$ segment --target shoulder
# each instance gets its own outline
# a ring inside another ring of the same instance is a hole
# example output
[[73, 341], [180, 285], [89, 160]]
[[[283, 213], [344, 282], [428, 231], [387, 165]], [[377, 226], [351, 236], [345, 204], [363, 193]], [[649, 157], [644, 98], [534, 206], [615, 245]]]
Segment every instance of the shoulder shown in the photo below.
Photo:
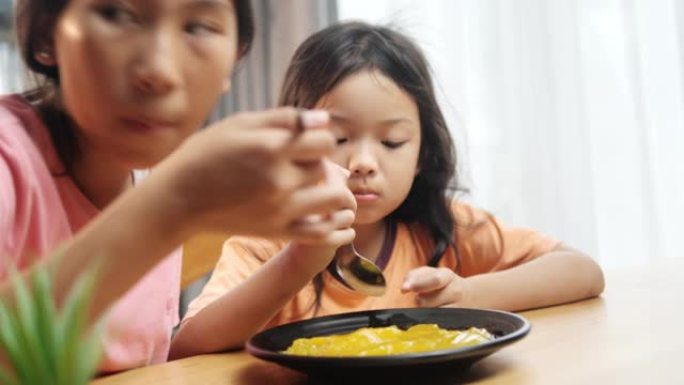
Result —
[[531, 228], [506, 224], [493, 214], [483, 209], [475, 207], [467, 203], [461, 202], [452, 202], [452, 210], [456, 223], [456, 228], [458, 232], [466, 234], [470, 233], [487, 234], [494, 237], [513, 238], [536, 237], [547, 237], [537, 230]]
[[12, 128], [18, 126], [25, 127], [35, 120], [39, 120], [39, 117], [35, 109], [22, 97], [16, 94], [9, 95], [4, 95], [0, 96], [0, 132], [6, 132]]
[[50, 159], [54, 151], [49, 133], [35, 109], [19, 95], [0, 96], [0, 150], [6, 161], [14, 161], [29, 160], [34, 163], [37, 159], [43, 164], [45, 159]]
[[21, 117], [25, 110], [22, 106], [22, 99], [16, 95], [0, 96], [0, 146], [7, 148], [9, 144], [18, 145], [25, 141], [29, 136], [24, 121]]
[[536, 232], [534, 230], [521, 227], [509, 226], [505, 224], [497, 217], [491, 213], [481, 208], [476, 207], [468, 203], [460, 201], [455, 201], [450, 205], [455, 219], [455, 233], [457, 238], [461, 244], [480, 243], [480, 244], [499, 245], [505, 240], [510, 240]]
[[490, 213], [483, 209], [474, 206], [466, 202], [456, 199], [451, 202], [450, 207], [455, 223], [455, 230], [458, 232], [468, 232], [480, 230], [489, 227], [498, 227], [497, 219]]
[[[468, 242], [471, 240], [498, 234], [499, 225], [497, 220], [492, 214], [459, 199], [453, 199], [449, 204], [449, 208], [454, 221], [454, 236], [458, 243]], [[406, 229], [397, 233], [398, 240], [406, 238], [424, 250], [432, 250], [433, 246], [432, 241], [432, 237], [428, 230], [421, 224], [413, 222], [405, 225]], [[401, 225], [398, 229], [402, 230]]]
[[471, 255], [478, 256], [478, 260], [481, 260], [483, 256], [490, 256], [499, 255], [503, 245], [504, 229], [499, 220], [493, 215], [487, 211], [462, 201], [452, 201], [451, 208], [455, 222], [454, 233], [454, 237], [462, 255]]
[[[31, 136], [28, 121], [32, 118], [23, 118], [21, 114], [31, 114], [32, 107], [17, 95], [0, 96], [0, 233], [5, 236], [0, 241], [0, 254], [21, 255], [26, 243], [32, 241], [36, 243], [44, 242], [52, 236], [46, 235], [48, 231], [57, 234], [58, 230], [45, 228], [45, 233], [38, 235], [31, 235], [31, 231], [40, 231], [34, 226], [36, 218], [47, 211], [46, 206], [55, 188], [48, 168], [39, 149]], [[58, 222], [47, 214], [43, 217], [53, 225]]]
[[503, 269], [529, 261], [551, 250], [559, 245], [559, 241], [536, 230], [527, 227], [506, 225], [491, 213], [462, 202], [453, 202], [452, 207], [456, 221], [456, 237], [463, 260], [463, 271], [469, 274]]
[[43, 163], [41, 155], [28, 132], [23, 120], [17, 115], [16, 110], [21, 104], [21, 100], [16, 100], [15, 95], [0, 96], [0, 186], [9, 188], [13, 185], [12, 191], [18, 190], [16, 185], [24, 179], [30, 178], [34, 173], [29, 170], [37, 169]]
[[[58, 167], [58, 162], [56, 158], [49, 133], [34, 108], [19, 95], [0, 96], [0, 163], [16, 181], [37, 179], [41, 181], [50, 180], [52, 166]], [[34, 181], [30, 185], [38, 185], [42, 184]]]

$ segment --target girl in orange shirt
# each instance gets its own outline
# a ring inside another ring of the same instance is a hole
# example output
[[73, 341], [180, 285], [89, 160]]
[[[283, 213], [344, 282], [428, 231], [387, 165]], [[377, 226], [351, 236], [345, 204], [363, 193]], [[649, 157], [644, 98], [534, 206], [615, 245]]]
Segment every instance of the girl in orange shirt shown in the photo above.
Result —
[[354, 244], [359, 252], [383, 267], [388, 289], [382, 297], [368, 297], [352, 291], [336, 280], [330, 262], [340, 242], [331, 235], [314, 243], [292, 242], [288, 244], [253, 238], [231, 238], [225, 243], [221, 259], [204, 291], [192, 304], [175, 340], [171, 355], [177, 357], [238, 347], [255, 332], [265, 327], [316, 316], [359, 310], [413, 306], [455, 306], [518, 310], [569, 302], [597, 295], [603, 291], [603, 277], [599, 266], [589, 257], [533, 230], [503, 226], [493, 215], [450, 199], [450, 182], [455, 179], [455, 151], [445, 120], [436, 100], [427, 64], [421, 52], [409, 38], [390, 29], [359, 23], [347, 23], [333, 26], [314, 34], [298, 48], [287, 72], [280, 103], [303, 108], [319, 108], [329, 110], [338, 145], [331, 159], [349, 171], [348, 186], [356, 198], [355, 236]]

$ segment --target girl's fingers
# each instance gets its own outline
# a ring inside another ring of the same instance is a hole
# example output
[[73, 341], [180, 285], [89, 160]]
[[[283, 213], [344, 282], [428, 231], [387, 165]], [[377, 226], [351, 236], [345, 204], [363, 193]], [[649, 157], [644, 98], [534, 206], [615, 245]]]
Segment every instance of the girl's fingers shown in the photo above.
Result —
[[330, 119], [327, 111], [319, 110], [302, 111], [289, 107], [257, 112], [240, 113], [212, 125], [205, 132], [221, 131], [225, 133], [225, 138], [232, 142], [236, 139], [235, 131], [244, 131], [242, 137], [248, 140], [256, 140], [264, 150], [275, 155], [301, 161], [305, 161], [313, 159], [319, 160], [330, 153], [334, 147], [335, 143], [334, 135], [328, 130], [322, 129], [328, 127]]
[[301, 163], [295, 162], [282, 165], [281, 166], [276, 177], [280, 179], [279, 186], [283, 186], [288, 194], [295, 194], [300, 190], [311, 191], [310, 189], [323, 186], [322, 182], [326, 177], [326, 171], [322, 160], [315, 162], [307, 162]]
[[[327, 128], [330, 120], [328, 112], [321, 110], [300, 110], [290, 107], [285, 107], [265, 111], [239, 114], [233, 117], [234, 123], [225, 125], [226, 128], [239, 126], [244, 127], [252, 141], [256, 141], [256, 147], [260, 147], [256, 155], [277, 162], [285, 162], [293, 164], [297, 167], [299, 172], [306, 173], [303, 184], [293, 183], [298, 186], [311, 185], [313, 179], [317, 184], [324, 179], [323, 160], [335, 149], [335, 136], [328, 130], [320, 128]], [[234, 141], [234, 135], [228, 135], [229, 140]], [[220, 122], [217, 126], [221, 126]]]
[[352, 228], [347, 228], [345, 229], [337, 230], [330, 235], [328, 244], [338, 245], [342, 245], [352, 243], [355, 237], [355, 230]]
[[419, 307], [438, 307], [446, 305], [453, 302], [449, 297], [450, 293], [446, 290], [438, 290], [430, 292], [418, 294], [416, 297], [416, 305]]
[[334, 213], [333, 212], [332, 219], [336, 226], [336, 229], [340, 230], [348, 228], [352, 226], [354, 222], [355, 218], [355, 212], [351, 209], [345, 209]]
[[335, 139], [331, 132], [327, 130], [319, 130], [328, 126], [330, 121], [329, 113], [323, 110], [298, 110], [290, 108], [283, 108], [274, 111], [269, 115], [267, 115], [264, 123], [277, 127], [284, 126], [288, 128], [292, 131], [291, 139], [288, 143], [285, 153], [294, 161], [301, 164], [308, 165], [308, 163], [318, 163], [334, 149]]
[[[291, 108], [282, 108], [255, 114], [250, 124], [259, 127], [267, 128], [270, 138], [265, 140], [272, 141], [268, 148], [282, 160], [290, 162], [297, 167], [299, 172], [306, 173], [304, 187], [322, 181], [324, 177], [323, 162], [325, 157], [329, 156], [335, 147], [335, 136], [328, 130], [320, 129], [328, 126], [329, 120], [329, 114], [325, 111], [320, 110], [314, 111], [302, 111]], [[287, 136], [278, 135], [278, 131], [283, 132], [282, 127], [291, 131]]]
[[301, 243], [315, 245], [333, 245], [337, 246], [352, 242], [355, 236], [355, 232], [353, 228], [334, 229], [335, 224], [331, 221], [321, 221], [313, 223], [303, 221], [299, 221], [292, 225], [288, 237]]
[[344, 209], [327, 216], [319, 215], [314, 215], [306, 217], [305, 219], [294, 222], [291, 227], [291, 236], [297, 239], [301, 242], [321, 244], [341, 245], [352, 241], [355, 234], [351, 226], [355, 218], [354, 211], [349, 209]]
[[350, 175], [350, 171], [327, 159], [323, 160], [323, 164], [326, 176], [326, 180], [329, 184], [334, 185], [338, 185], [347, 186], [347, 182]]
[[307, 130], [314, 130], [320, 128], [327, 127], [330, 122], [330, 116], [328, 112], [323, 110], [309, 110], [301, 111], [300, 109], [298, 117], [296, 121], [296, 125], [301, 125], [296, 128]]
[[292, 141], [286, 145], [283, 154], [298, 163], [317, 162], [321, 162], [323, 158], [329, 155], [334, 149], [335, 143], [335, 139], [332, 133], [327, 130], [309, 130], [304, 132]]
[[296, 136], [303, 131], [325, 127], [329, 124], [330, 120], [329, 113], [323, 110], [301, 110], [291, 107], [282, 107], [264, 111], [238, 114], [239, 118], [244, 120], [246, 126], [259, 127], [276, 127], [288, 129], [293, 132]]
[[327, 237], [336, 230], [333, 222], [329, 219], [327, 219], [320, 215], [312, 215], [293, 222], [288, 229], [287, 237], [302, 243], [311, 244], [320, 244]]
[[332, 173], [331, 168], [331, 164], [338, 168], [340, 167], [330, 161], [322, 157], [321, 153], [317, 153], [318, 150], [313, 150], [305, 154], [296, 155], [299, 160], [285, 163], [281, 165], [276, 177], [281, 179], [281, 183], [276, 184], [290, 193], [297, 189], [330, 186], [339, 189], [343, 186], [346, 189], [346, 179], [341, 172], [336, 169]]
[[421, 293], [431, 292], [442, 288], [449, 284], [454, 274], [452, 271], [447, 268], [438, 268], [423, 266], [410, 271], [407, 275], [401, 288], [402, 293], [411, 291]]
[[320, 185], [320, 184], [302, 188], [294, 191], [287, 202], [288, 206], [289, 216], [295, 220], [307, 217], [313, 214], [317, 214], [324, 215], [348, 208], [355, 209], [355, 201], [353, 196], [349, 190], [344, 186]]

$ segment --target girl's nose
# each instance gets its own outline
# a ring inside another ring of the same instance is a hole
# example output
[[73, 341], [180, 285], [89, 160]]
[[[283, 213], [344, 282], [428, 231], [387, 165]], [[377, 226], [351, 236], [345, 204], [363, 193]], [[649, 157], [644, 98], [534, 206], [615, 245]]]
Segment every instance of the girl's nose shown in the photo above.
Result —
[[180, 80], [180, 70], [178, 67], [179, 59], [174, 57], [173, 43], [167, 39], [159, 36], [153, 40], [155, 41], [142, 49], [140, 56], [133, 69], [132, 80], [134, 87], [140, 91], [147, 94], [164, 94], [169, 92], [177, 86]]
[[366, 144], [361, 143], [353, 150], [349, 160], [349, 170], [352, 174], [351, 177], [366, 177], [375, 175], [377, 171], [377, 161], [373, 153], [371, 146]]

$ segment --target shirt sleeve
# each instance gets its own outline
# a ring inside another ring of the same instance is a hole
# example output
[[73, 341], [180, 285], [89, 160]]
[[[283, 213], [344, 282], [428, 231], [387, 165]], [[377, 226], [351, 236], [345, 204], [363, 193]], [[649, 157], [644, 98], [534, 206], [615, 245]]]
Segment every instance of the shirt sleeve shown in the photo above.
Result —
[[10, 248], [8, 243], [12, 238], [11, 233], [13, 230], [13, 224], [16, 212], [16, 200], [15, 183], [2, 142], [0, 144], [0, 238], [0, 278], [5, 274], [3, 272], [6, 266], [6, 259], [9, 258]]
[[278, 243], [259, 238], [237, 237], [231, 237], [224, 243], [219, 260], [209, 280], [199, 295], [189, 305], [183, 322], [195, 315], [202, 309], [244, 281], [257, 270], [272, 256], [277, 254], [281, 248]]
[[456, 240], [460, 254], [460, 266], [459, 273], [463, 276], [467, 276], [503, 270], [528, 262], [550, 251], [559, 246], [560, 242], [537, 231], [528, 228], [507, 226], [491, 214], [487, 212], [462, 203], [457, 203], [452, 206], [452, 210], [456, 219]]

